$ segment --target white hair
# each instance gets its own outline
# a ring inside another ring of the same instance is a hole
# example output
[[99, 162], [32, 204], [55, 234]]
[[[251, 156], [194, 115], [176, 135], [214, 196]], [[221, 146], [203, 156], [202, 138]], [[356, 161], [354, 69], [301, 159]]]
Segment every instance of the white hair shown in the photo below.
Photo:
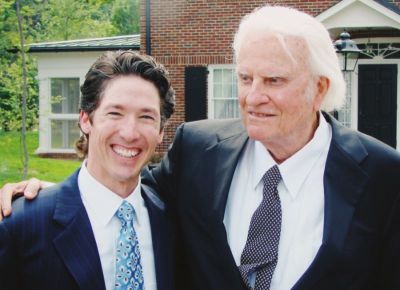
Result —
[[[236, 33], [233, 44], [235, 59], [237, 60], [242, 43], [248, 33], [256, 31], [262, 33], [274, 33], [282, 44], [285, 51], [288, 52], [284, 36], [294, 36], [304, 40], [308, 51], [308, 63], [312, 73], [316, 76], [323, 76], [330, 80], [330, 85], [322, 104], [321, 109], [329, 112], [340, 108], [344, 102], [345, 98], [345, 90], [346, 86], [332, 42], [328, 32], [324, 26], [317, 20], [309, 15], [292, 8], [268, 5], [257, 9], [243, 18]], [[289, 52], [289, 57], [293, 58]]]

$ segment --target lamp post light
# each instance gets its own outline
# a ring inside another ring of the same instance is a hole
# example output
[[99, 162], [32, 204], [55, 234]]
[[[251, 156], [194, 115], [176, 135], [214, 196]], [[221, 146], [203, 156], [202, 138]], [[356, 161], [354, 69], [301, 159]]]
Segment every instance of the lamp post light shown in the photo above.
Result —
[[361, 51], [353, 40], [351, 40], [350, 35], [347, 31], [343, 31], [340, 35], [340, 38], [334, 42], [334, 46], [339, 58], [340, 65], [343, 72], [351, 72], [355, 70], [359, 55]]

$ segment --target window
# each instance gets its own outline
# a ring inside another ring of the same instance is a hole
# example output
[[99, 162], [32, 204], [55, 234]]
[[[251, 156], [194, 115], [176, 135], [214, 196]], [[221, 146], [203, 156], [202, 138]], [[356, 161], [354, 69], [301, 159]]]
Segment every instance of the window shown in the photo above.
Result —
[[209, 66], [209, 76], [208, 103], [209, 103], [208, 110], [208, 117], [211, 119], [216, 119], [239, 118], [239, 108], [237, 96], [237, 89], [235, 67], [232, 65]]
[[52, 78], [50, 83], [51, 87], [51, 95], [50, 99], [51, 107], [50, 123], [51, 137], [51, 149], [73, 149], [75, 141], [81, 135], [77, 125], [79, 104], [79, 78]]

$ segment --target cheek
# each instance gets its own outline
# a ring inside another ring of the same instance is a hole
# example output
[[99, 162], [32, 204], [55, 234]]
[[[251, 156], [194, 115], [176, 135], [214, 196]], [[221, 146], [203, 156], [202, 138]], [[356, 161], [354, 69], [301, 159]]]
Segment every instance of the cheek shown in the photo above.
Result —
[[245, 86], [239, 83], [237, 89], [237, 94], [240, 104], [242, 101], [243, 103], [245, 99], [247, 94], [248, 94], [248, 88]]
[[151, 147], [156, 147], [158, 144], [162, 142], [163, 134], [162, 132], [161, 134], [158, 128], [157, 129], [153, 127], [145, 127], [147, 128], [142, 128], [140, 131], [140, 135], [143, 141], [144, 141]]
[[238, 100], [240, 108], [240, 109], [244, 109], [245, 105], [246, 98], [244, 94], [239, 92], [238, 93]]

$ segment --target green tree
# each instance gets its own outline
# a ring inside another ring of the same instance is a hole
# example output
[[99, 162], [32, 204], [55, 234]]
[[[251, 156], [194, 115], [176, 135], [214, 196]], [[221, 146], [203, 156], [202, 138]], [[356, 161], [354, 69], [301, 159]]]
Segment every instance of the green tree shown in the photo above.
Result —
[[118, 31], [120, 35], [126, 35], [139, 33], [140, 14], [139, 11], [139, 0], [116, 0], [113, 5], [111, 21]]
[[48, 0], [47, 4], [41, 13], [41, 39], [48, 41], [55, 40], [66, 40], [90, 37], [100, 37], [114, 35], [117, 31], [111, 23], [110, 19], [109, 10], [107, 2], [101, 1], [92, 1], [90, 2], [74, 0]]
[[[1, 67], [0, 74], [0, 129], [5, 130], [20, 130], [22, 127], [22, 94], [22, 66], [20, 37], [16, 28], [18, 25], [16, 9], [16, 2], [8, 0], [0, 0], [0, 63]], [[26, 125], [28, 129], [34, 127], [37, 121], [37, 109], [38, 103], [37, 82], [34, 76], [36, 75], [36, 67], [34, 62], [30, 56], [26, 54], [27, 72], [26, 70], [27, 78], [28, 92], [26, 100], [27, 108], [26, 116], [27, 120]], [[22, 33], [25, 41], [32, 41], [33, 21], [35, 15], [35, 11], [34, 7], [24, 4], [24, 1], [20, 1], [21, 5], [20, 13], [22, 22], [24, 23]], [[25, 1], [30, 5], [33, 1]]]
[[[0, 130], [10, 131], [14, 130], [18, 130], [22, 127], [21, 94], [22, 72], [21, 74], [22, 61], [19, 56], [15, 61], [7, 65], [7, 66], [0, 76], [0, 100], [1, 98], [0, 107]], [[38, 106], [38, 84], [35, 77], [37, 75], [36, 62], [28, 55], [26, 55], [27, 61], [27, 82], [28, 86], [27, 103], [27, 124], [26, 122], [27, 129], [31, 129], [35, 128], [37, 124]]]

